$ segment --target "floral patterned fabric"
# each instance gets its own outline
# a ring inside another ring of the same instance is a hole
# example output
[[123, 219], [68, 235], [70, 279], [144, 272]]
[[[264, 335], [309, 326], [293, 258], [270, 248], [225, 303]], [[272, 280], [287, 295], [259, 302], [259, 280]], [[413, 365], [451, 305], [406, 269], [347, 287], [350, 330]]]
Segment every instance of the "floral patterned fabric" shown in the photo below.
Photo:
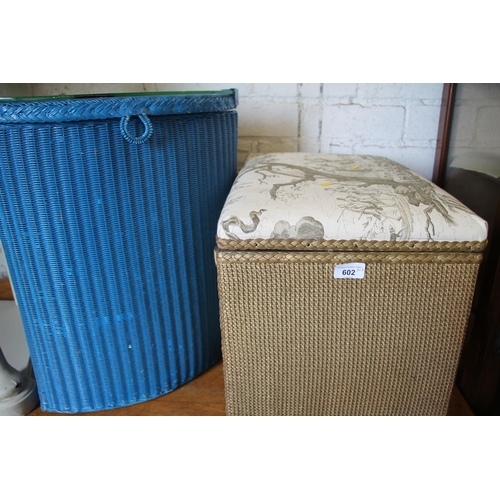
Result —
[[418, 174], [387, 158], [372, 156], [295, 153], [278, 153], [255, 157], [246, 164], [235, 181], [219, 219], [217, 236], [224, 240], [271, 239], [300, 239], [388, 241], [434, 241], [438, 242], [485, 241], [487, 237], [487, 223], [450, 195]]

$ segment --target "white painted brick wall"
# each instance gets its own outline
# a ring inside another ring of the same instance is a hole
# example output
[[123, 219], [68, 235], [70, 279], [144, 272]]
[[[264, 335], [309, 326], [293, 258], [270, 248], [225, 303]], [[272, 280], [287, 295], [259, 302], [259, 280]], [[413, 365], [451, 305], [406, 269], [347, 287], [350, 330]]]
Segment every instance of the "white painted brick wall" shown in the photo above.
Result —
[[[429, 141], [428, 146], [435, 145], [441, 106], [439, 105], [424, 105], [414, 104], [408, 107], [406, 118], [407, 120], [407, 125], [404, 137], [405, 143], [410, 144], [413, 142]], [[421, 147], [425, 147], [423, 143]]]
[[404, 106], [383, 106], [367, 107], [356, 104], [338, 105], [329, 106], [324, 109], [322, 120], [322, 139], [329, 139], [331, 146], [359, 145], [375, 143], [379, 144], [397, 142], [402, 140], [404, 130], [405, 112]]
[[442, 84], [323, 84], [323, 91], [319, 98], [321, 110], [322, 133], [317, 150], [325, 153], [370, 154], [385, 156], [399, 162], [430, 179], [432, 174], [442, 93]]
[[358, 97], [357, 96], [359, 84], [342, 84], [325, 83], [323, 86], [323, 97], [329, 97], [339, 99], [345, 99], [345, 103], [347, 103], [354, 98]]
[[299, 118], [297, 102], [280, 99], [270, 99], [254, 98], [248, 99], [242, 98], [238, 107], [239, 123], [239, 137], [269, 138], [282, 137], [297, 138], [298, 117]]

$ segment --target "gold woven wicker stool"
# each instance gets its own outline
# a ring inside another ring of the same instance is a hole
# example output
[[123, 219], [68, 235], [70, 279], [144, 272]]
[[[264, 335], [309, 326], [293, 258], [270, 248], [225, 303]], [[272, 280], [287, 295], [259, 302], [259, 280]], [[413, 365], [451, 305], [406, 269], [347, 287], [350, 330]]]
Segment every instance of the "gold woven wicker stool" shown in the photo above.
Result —
[[289, 153], [263, 155], [248, 162], [235, 182], [219, 220], [216, 255], [221, 311], [222, 339], [227, 415], [445, 415], [451, 394], [487, 232], [486, 223], [451, 196], [417, 174], [396, 163], [382, 157]]

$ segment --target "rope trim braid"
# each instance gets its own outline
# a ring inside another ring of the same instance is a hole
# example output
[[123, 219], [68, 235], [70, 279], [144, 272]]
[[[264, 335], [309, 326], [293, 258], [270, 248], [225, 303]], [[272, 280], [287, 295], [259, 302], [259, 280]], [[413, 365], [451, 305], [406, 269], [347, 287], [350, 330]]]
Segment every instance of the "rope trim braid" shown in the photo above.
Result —
[[224, 250], [307, 250], [364, 251], [391, 252], [403, 251], [404, 252], [420, 252], [424, 251], [433, 252], [441, 252], [445, 251], [454, 252], [482, 252], [487, 245], [487, 241], [479, 242], [475, 241], [471, 242], [467, 241], [460, 242], [418, 241], [374, 241], [352, 240], [334, 240], [312, 239], [297, 240], [291, 239], [265, 239], [231, 240], [224, 239], [217, 237], [217, 247]]
[[398, 264], [403, 263], [423, 264], [436, 263], [443, 264], [456, 263], [479, 264], [482, 260], [482, 253], [468, 253], [446, 252], [441, 253], [431, 252], [414, 253], [406, 252], [389, 252], [365, 253], [339, 252], [335, 253], [317, 252], [232, 252], [215, 250], [215, 259], [217, 264], [230, 263], [301, 263], [330, 263], [334, 264], [354, 262]]
[[150, 116], [186, 114], [229, 111], [236, 108], [237, 103], [234, 95], [210, 96], [191, 96], [155, 96], [121, 97], [106, 97], [81, 99], [72, 99], [57, 101], [38, 101], [4, 102], [0, 103], [0, 124], [66, 122], [87, 120], [121, 118], [126, 116], [146, 114]]

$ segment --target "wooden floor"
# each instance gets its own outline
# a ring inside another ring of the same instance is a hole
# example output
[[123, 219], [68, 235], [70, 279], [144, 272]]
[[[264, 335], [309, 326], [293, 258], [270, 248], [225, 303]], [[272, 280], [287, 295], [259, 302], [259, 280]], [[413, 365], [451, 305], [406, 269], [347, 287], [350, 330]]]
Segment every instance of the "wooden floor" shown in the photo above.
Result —
[[[185, 385], [166, 395], [147, 402], [112, 410], [95, 412], [84, 414], [91, 416], [150, 416], [154, 415], [173, 416], [225, 416], [224, 399], [224, 387], [222, 363], [218, 363], [200, 376]], [[458, 390], [454, 388], [448, 412], [448, 416], [469, 416], [473, 414]], [[29, 415], [34, 416], [53, 416], [61, 414], [43, 412], [38, 408]]]
[[[224, 385], [222, 363], [220, 362], [190, 382], [170, 393], [150, 401], [118, 409], [80, 414], [75, 414], [70, 416], [86, 415], [93, 416], [221, 416], [225, 415], [224, 394]], [[472, 416], [473, 414], [466, 402], [456, 387], [454, 387], [448, 411], [448, 416]], [[12, 294], [8, 280], [0, 280], [0, 300], [13, 300]], [[68, 416], [63, 414], [44, 412], [38, 407], [29, 416]]]

